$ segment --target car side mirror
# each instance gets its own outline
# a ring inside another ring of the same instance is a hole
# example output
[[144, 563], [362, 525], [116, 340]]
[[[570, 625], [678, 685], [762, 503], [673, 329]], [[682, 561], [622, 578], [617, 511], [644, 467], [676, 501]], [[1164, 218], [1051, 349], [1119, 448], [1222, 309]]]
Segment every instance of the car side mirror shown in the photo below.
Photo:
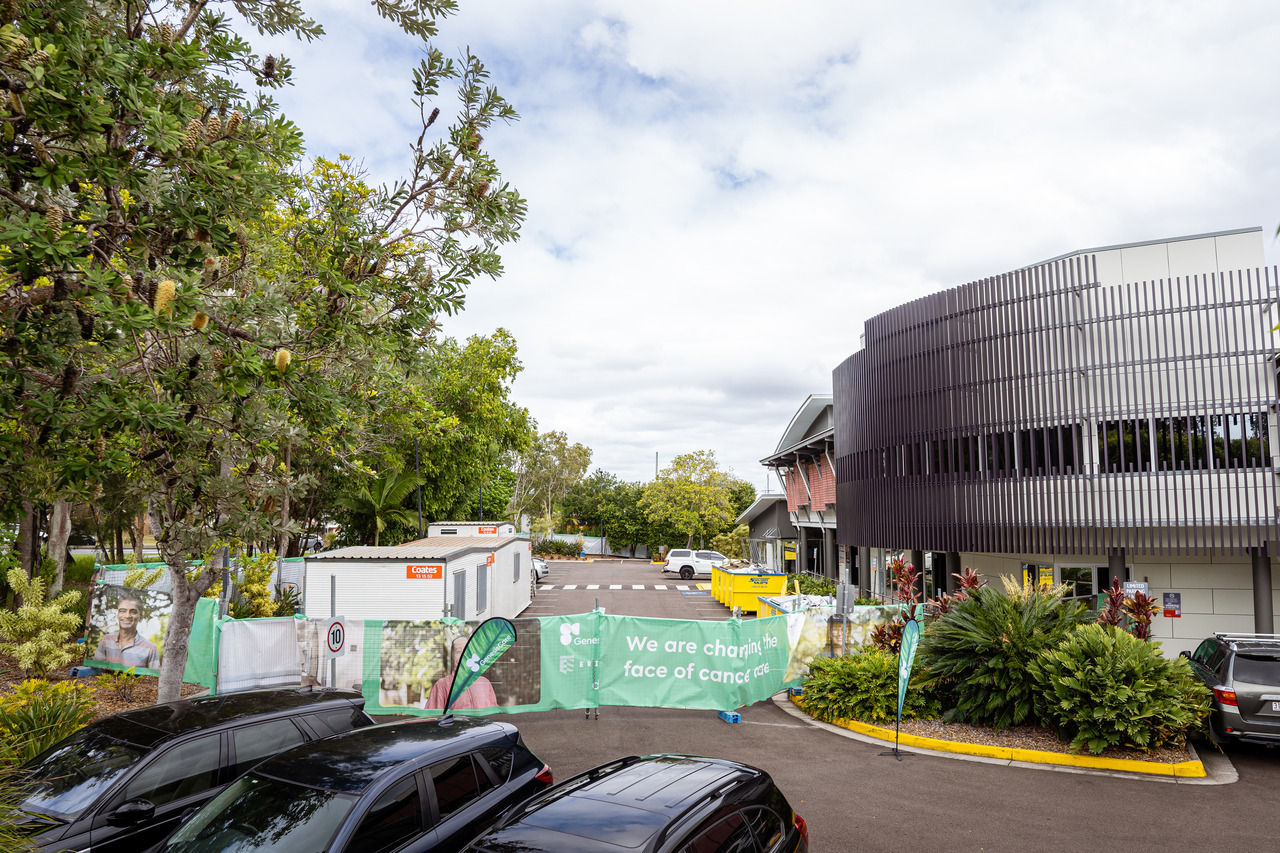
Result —
[[125, 802], [108, 816], [108, 824], [114, 826], [131, 826], [153, 818], [155, 813], [155, 805], [147, 799], [136, 799]]
[[1185, 658], [1189, 660], [1191, 659], [1191, 655], [1189, 651], [1184, 650], [1179, 653], [1179, 657]]

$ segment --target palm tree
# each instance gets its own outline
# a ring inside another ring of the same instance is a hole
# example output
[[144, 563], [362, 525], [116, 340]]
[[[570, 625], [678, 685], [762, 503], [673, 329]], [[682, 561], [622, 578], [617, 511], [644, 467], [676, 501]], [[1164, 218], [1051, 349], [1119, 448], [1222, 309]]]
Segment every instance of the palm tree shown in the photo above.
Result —
[[392, 523], [411, 524], [416, 518], [415, 513], [402, 505], [406, 497], [418, 486], [425, 481], [409, 470], [392, 471], [381, 477], [360, 484], [358, 491], [354, 494], [342, 495], [337, 499], [339, 503], [356, 514], [372, 521], [374, 530], [374, 545], [378, 546], [380, 534]]

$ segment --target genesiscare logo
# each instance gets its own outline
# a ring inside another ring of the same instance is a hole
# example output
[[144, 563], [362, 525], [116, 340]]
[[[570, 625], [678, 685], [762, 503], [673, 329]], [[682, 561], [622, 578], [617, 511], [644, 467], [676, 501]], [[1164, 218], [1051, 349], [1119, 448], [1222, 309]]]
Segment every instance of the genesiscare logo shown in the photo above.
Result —
[[579, 623], [562, 623], [560, 626], [560, 641], [563, 646], [578, 645], [591, 645], [598, 644], [599, 637], [585, 638], [580, 638], [581, 626]]

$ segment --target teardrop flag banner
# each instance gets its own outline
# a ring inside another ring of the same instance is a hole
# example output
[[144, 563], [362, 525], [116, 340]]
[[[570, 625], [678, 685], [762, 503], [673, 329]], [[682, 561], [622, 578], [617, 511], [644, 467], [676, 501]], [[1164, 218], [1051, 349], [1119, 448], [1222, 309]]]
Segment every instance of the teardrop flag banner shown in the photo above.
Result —
[[898, 760], [903, 759], [898, 744], [901, 717], [907, 688], [920, 635], [920, 626], [918, 621], [913, 618], [907, 620], [904, 626], [900, 642], [897, 717], [895, 724], [895, 743], [892, 751], [880, 753], [880, 755], [892, 755]]
[[494, 617], [486, 620], [475, 628], [465, 646], [454, 673], [448, 698], [443, 713], [448, 714], [449, 709], [460, 696], [504, 653], [516, 642], [516, 631], [512, 621], [501, 617]]

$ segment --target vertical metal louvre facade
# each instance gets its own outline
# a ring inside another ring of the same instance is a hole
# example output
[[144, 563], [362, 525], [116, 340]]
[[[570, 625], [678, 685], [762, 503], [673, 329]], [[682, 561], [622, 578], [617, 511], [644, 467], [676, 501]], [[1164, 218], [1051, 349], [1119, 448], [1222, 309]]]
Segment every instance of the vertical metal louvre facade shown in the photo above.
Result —
[[867, 321], [863, 347], [833, 371], [839, 541], [852, 545], [993, 553], [1098, 554], [1122, 547], [1134, 554], [1244, 552], [1280, 538], [1276, 479], [1280, 469], [1277, 417], [1276, 267], [1117, 284], [1099, 284], [1097, 256], [1084, 253], [974, 282], [908, 303]]

